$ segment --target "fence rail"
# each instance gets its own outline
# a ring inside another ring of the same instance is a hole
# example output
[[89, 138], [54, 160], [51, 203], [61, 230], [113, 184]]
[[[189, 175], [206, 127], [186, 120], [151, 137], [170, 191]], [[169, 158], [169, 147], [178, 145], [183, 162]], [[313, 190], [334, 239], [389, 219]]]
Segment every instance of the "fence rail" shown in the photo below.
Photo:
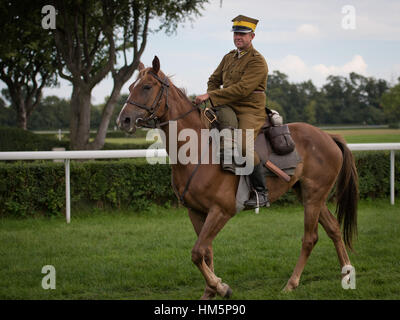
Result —
[[[71, 216], [70, 187], [70, 160], [79, 159], [100, 159], [123, 158], [142, 158], [167, 157], [166, 149], [141, 149], [139, 150], [110, 150], [88, 151], [49, 151], [15, 152], [0, 152], [0, 160], [64, 160], [65, 166], [66, 198], [66, 219], [67, 223], [70, 223]], [[390, 151], [390, 201], [393, 206], [395, 202], [395, 191], [394, 187], [395, 175], [395, 151], [400, 149], [400, 143], [365, 143], [361, 144], [347, 144], [351, 151]]]

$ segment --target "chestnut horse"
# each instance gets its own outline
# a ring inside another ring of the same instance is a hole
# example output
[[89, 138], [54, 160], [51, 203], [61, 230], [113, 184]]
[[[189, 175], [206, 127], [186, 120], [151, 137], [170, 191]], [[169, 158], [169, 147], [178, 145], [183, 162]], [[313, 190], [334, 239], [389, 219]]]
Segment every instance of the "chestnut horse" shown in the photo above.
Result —
[[[276, 200], [292, 187], [299, 196], [304, 206], [304, 234], [302, 241], [300, 256], [292, 274], [284, 288], [285, 291], [294, 290], [299, 284], [300, 278], [308, 258], [318, 239], [318, 222], [322, 225], [334, 244], [341, 268], [351, 266], [345, 245], [352, 249], [352, 237], [356, 234], [358, 189], [356, 169], [352, 154], [340, 136], [328, 134], [317, 128], [304, 123], [291, 123], [289, 127], [298, 152], [302, 159], [290, 181], [286, 182], [277, 177], [266, 177], [271, 202]], [[205, 279], [206, 286], [202, 299], [211, 299], [217, 294], [223, 297], [229, 297], [232, 292], [231, 288], [217, 277], [214, 271], [212, 242], [223, 227], [236, 213], [236, 193], [240, 177], [221, 170], [220, 164], [182, 164], [178, 162], [172, 165], [172, 185], [177, 196], [183, 200], [198, 238], [192, 250], [192, 261], [198, 267]], [[120, 113], [117, 123], [121, 129], [131, 133], [135, 132], [137, 126], [148, 126], [150, 121], [163, 130], [168, 142], [170, 121], [176, 121], [178, 133], [185, 128], [191, 128], [200, 136], [200, 130], [206, 128], [203, 116], [182, 91], [173, 85], [160, 69], [159, 59], [155, 57], [151, 68], [139, 67], [139, 76], [129, 88], [130, 93], [127, 101]], [[336, 182], [337, 218], [327, 208], [326, 201]], [[175, 139], [178, 148], [186, 142]], [[169, 146], [167, 142], [166, 148], [169, 154]], [[341, 233], [341, 225], [343, 229], [343, 239]]]

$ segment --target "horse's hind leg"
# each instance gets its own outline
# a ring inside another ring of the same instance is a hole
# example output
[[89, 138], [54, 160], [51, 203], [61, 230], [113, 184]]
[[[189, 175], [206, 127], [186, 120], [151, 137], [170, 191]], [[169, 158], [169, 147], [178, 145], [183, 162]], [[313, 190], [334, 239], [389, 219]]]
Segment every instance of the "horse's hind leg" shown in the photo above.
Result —
[[330, 239], [332, 240], [336, 249], [341, 269], [346, 265], [351, 265], [343, 240], [341, 235], [340, 226], [337, 220], [334, 216], [325, 205], [322, 209], [319, 219], [320, 224], [322, 225]]
[[299, 284], [300, 278], [306, 264], [307, 260], [310, 255], [313, 248], [318, 240], [318, 221], [321, 209], [321, 205], [319, 201], [317, 202], [311, 202], [304, 205], [305, 209], [304, 214], [304, 236], [302, 240], [302, 246], [300, 256], [293, 272], [284, 289], [284, 291], [290, 291], [296, 288]]
[[[198, 237], [203, 227], [206, 217], [206, 215], [195, 211], [192, 209], [188, 209], [188, 213], [192, 224], [197, 235]], [[213, 252], [212, 245], [210, 245], [207, 249], [206, 254], [204, 258], [206, 263], [210, 269], [210, 270], [214, 272], [213, 257]], [[206, 283], [206, 287], [204, 291], [203, 296], [199, 299], [203, 300], [207, 300], [211, 299], [215, 297], [217, 292], [211, 288]]]
[[223, 297], [229, 298], [232, 292], [229, 286], [221, 281], [221, 279], [216, 276], [206, 261], [206, 257], [210, 255], [210, 250], [213, 240], [226, 223], [231, 217], [230, 215], [224, 214], [219, 207], [215, 206], [209, 212], [202, 228], [199, 234], [199, 236], [192, 250], [192, 260], [202, 273], [206, 281], [207, 285], [211, 290], [216, 292]]

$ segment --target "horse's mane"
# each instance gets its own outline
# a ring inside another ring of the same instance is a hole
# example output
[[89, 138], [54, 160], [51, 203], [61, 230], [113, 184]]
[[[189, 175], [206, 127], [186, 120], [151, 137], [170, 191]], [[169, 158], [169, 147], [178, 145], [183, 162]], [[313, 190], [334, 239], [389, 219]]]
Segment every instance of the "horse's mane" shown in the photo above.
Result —
[[[187, 97], [186, 90], [185, 88], [179, 88], [175, 86], [171, 80], [171, 78], [169, 75], [168, 78], [173, 88], [175, 88], [177, 92], [179, 97], [187, 103], [191, 105], [193, 105], [193, 102]], [[204, 113], [200, 111], [200, 108], [199, 111], [200, 119], [203, 125], [206, 129], [210, 129], [210, 122], [205, 118]]]
[[[167, 78], [170, 84], [170, 89], [174, 89], [177, 93], [179, 98], [183, 100], [182, 102], [187, 104], [193, 106], [192, 102], [188, 97], [186, 93], [186, 89], [176, 87], [171, 79], [172, 79], [173, 76], [166, 76], [160, 69], [159, 72], [161, 76], [161, 78]], [[201, 113], [199, 108], [199, 113], [200, 119], [203, 125], [206, 129], [210, 129], [210, 123], [205, 117], [203, 112], [202, 111]], [[139, 72], [137, 79], [141, 78], [149, 72], [151, 68], [147, 68]]]

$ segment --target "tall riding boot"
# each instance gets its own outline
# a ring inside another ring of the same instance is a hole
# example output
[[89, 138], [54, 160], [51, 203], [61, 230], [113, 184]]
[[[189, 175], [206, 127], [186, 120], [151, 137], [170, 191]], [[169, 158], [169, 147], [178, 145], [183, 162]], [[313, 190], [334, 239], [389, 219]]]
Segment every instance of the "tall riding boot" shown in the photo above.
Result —
[[268, 191], [266, 187], [266, 182], [265, 178], [266, 178], [267, 169], [264, 167], [262, 162], [261, 162], [255, 166], [253, 171], [250, 175], [250, 180], [254, 190], [251, 194], [250, 199], [244, 203], [246, 209], [251, 209], [261, 207], [265, 207], [263, 206], [269, 207], [270, 205], [268, 198]]
[[234, 159], [235, 155], [234, 153], [237, 148], [236, 146], [235, 148], [236, 142], [233, 138], [233, 129], [232, 132], [232, 137], [225, 141], [225, 137], [221, 137], [220, 146], [220, 158], [221, 168], [226, 171], [228, 171], [234, 174], [236, 173], [235, 169], [236, 167]]
[[[229, 149], [225, 149], [221, 148], [220, 151], [220, 158], [221, 168], [226, 171], [228, 171], [234, 174], [235, 174], [235, 167], [233, 155], [233, 150]], [[225, 162], [224, 159], [225, 153], [227, 157], [227, 158], [232, 160]]]

